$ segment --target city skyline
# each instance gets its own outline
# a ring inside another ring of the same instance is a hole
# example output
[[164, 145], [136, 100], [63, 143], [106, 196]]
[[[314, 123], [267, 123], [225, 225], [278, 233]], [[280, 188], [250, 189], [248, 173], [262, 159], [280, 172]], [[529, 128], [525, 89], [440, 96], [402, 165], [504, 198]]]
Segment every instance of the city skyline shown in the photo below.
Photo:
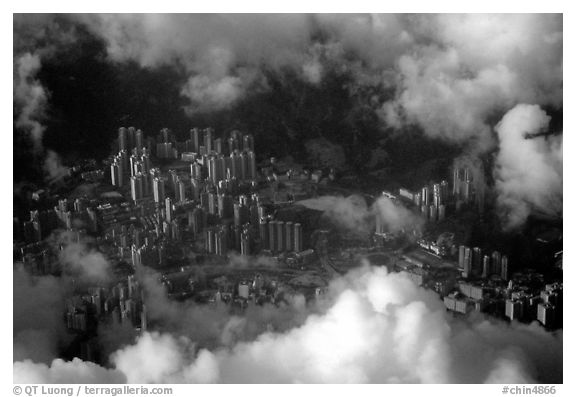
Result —
[[14, 15], [14, 164], [14, 320], [14, 383], [563, 383], [562, 14], [294, 14], [288, 15], [102, 14]]

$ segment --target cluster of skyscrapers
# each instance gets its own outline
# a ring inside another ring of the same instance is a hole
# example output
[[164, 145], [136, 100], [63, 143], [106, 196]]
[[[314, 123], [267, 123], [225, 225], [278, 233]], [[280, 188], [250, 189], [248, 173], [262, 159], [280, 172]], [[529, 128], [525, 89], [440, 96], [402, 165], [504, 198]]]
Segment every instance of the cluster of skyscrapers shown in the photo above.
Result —
[[[214, 130], [193, 128], [185, 142], [177, 142], [169, 129], [162, 129], [156, 139], [145, 139], [141, 131], [131, 128], [119, 128], [118, 139], [120, 152], [112, 159], [110, 178], [113, 185], [123, 189], [125, 180], [130, 180], [131, 208], [140, 208], [139, 213], [132, 213], [154, 230], [156, 237], [181, 242], [184, 232], [190, 233], [194, 240], [203, 240], [205, 253], [225, 256], [231, 249], [247, 256], [264, 250], [274, 254], [303, 251], [302, 224], [275, 220], [261, 203], [258, 194], [250, 193], [256, 186], [258, 178], [253, 136], [249, 134], [243, 135], [235, 129], [226, 140], [215, 137]], [[146, 244], [132, 247], [133, 262], [148, 263], [147, 258], [155, 258], [162, 253], [153, 249], [162, 246]], [[163, 173], [159, 168], [153, 168], [150, 161], [151, 154], [161, 159], [175, 159], [180, 154], [182, 164]], [[152, 144], [155, 149], [152, 154], [147, 146]], [[183, 168], [187, 161], [190, 168]]]
[[509, 270], [508, 257], [497, 251], [493, 251], [491, 255], [483, 254], [482, 249], [478, 247], [471, 248], [460, 244], [458, 254], [458, 264], [461, 269], [463, 269], [463, 278], [476, 277], [486, 278], [494, 274], [500, 276], [502, 280], [509, 280]]
[[423, 186], [421, 190], [417, 192], [412, 192], [404, 188], [399, 188], [399, 195], [404, 198], [412, 202], [419, 210], [426, 219], [432, 221], [432, 222], [444, 220], [446, 215], [446, 208], [449, 197], [449, 190], [448, 181], [443, 180], [439, 183], [434, 183], [430, 185]]
[[80, 348], [77, 355], [84, 360], [99, 361], [98, 352], [100, 348], [95, 337], [99, 325], [103, 322], [113, 327], [124, 326], [134, 327], [135, 330], [147, 331], [147, 310], [143, 298], [143, 292], [134, 276], [130, 275], [124, 279], [108, 287], [90, 287], [82, 294], [72, 296], [66, 301], [65, 322], [67, 330], [78, 338]]
[[168, 157], [167, 152], [178, 154], [178, 149], [172, 149], [172, 144], [183, 146], [186, 151], [182, 153], [182, 160], [191, 162], [189, 176], [170, 169], [168, 178], [163, 177], [158, 168], [151, 168], [149, 148], [141, 146], [142, 140], [140, 129], [136, 133], [136, 139], [130, 139], [132, 128], [119, 128], [119, 145], [121, 149], [113, 159], [110, 168], [110, 180], [113, 185], [121, 188], [130, 180], [131, 198], [135, 202], [153, 195], [154, 201], [159, 204], [164, 202], [166, 192], [165, 183], [170, 183], [177, 202], [183, 202], [188, 199], [199, 200], [204, 187], [217, 187], [224, 188], [239, 182], [253, 181], [257, 179], [256, 157], [254, 151], [254, 141], [252, 135], [242, 135], [237, 131], [233, 131], [228, 141], [228, 155], [224, 154], [220, 138], [213, 139], [213, 130], [209, 128], [202, 130], [195, 128], [190, 133], [191, 137], [183, 143], [173, 141], [173, 136], [167, 129], [163, 129], [158, 137], [162, 142], [156, 144], [155, 156], [159, 158], [173, 158], [172, 154]]
[[463, 203], [465, 204], [473, 202], [477, 204], [479, 212], [483, 214], [484, 208], [484, 188], [483, 183], [478, 175], [475, 181], [474, 174], [472, 169], [468, 167], [454, 167], [453, 172], [453, 191], [452, 191], [455, 201], [457, 211]]
[[563, 302], [563, 288], [561, 284], [557, 283], [554, 283], [545, 285], [545, 288], [538, 292], [520, 289], [511, 293], [505, 304], [505, 314], [510, 320], [531, 321], [536, 320], [546, 327], [556, 327], [561, 326], [561, 321]]

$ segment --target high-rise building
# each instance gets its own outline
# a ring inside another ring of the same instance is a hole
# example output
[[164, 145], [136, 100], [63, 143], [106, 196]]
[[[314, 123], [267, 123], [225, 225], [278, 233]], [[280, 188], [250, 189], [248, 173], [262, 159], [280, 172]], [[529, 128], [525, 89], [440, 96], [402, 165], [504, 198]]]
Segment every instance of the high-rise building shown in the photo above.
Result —
[[151, 162], [149, 153], [144, 149], [143, 152], [144, 152], [140, 158], [140, 161], [141, 159], [143, 169], [142, 170], [143, 173], [147, 173], [150, 171], [151, 167]]
[[129, 164], [129, 160], [128, 155], [126, 150], [122, 150], [116, 155], [115, 160], [115, 161], [119, 163], [120, 169], [122, 172], [124, 182], [125, 180], [126, 182], [129, 175], [130, 175]]
[[294, 226], [294, 251], [298, 253], [302, 251], [303, 249], [303, 242], [302, 227], [300, 223], [295, 223]]
[[145, 304], [142, 304], [142, 308], [140, 316], [141, 324], [141, 331], [144, 332], [147, 330], [147, 309]]
[[490, 263], [490, 256], [486, 255], [483, 256], [482, 267], [482, 278], [486, 278], [491, 274]]
[[459, 258], [458, 262], [459, 268], [465, 269], [465, 251], [467, 247], [463, 245], [460, 245], [459, 248], [459, 254], [458, 258]]
[[269, 240], [268, 247], [270, 251], [275, 252], [277, 251], [277, 222], [273, 220], [269, 222], [268, 223], [268, 232]]
[[448, 199], [449, 193], [449, 185], [448, 181], [444, 180], [443, 179], [440, 183], [440, 192], [442, 203], [440, 204], [445, 204]]
[[472, 193], [472, 182], [470, 181], [465, 181], [462, 186], [462, 188], [461, 195], [463, 200], [467, 202], [471, 199]]
[[127, 130], [127, 147], [127, 151], [131, 152], [132, 150], [135, 146], [135, 138], [136, 128], [132, 126], [129, 126]]
[[425, 219], [428, 219], [429, 215], [429, 206], [424, 204], [424, 201], [422, 201], [423, 203], [421, 207], [421, 212], [422, 214]]
[[205, 248], [207, 252], [208, 253], [215, 253], [215, 231], [211, 228], [207, 229], [206, 230]]
[[177, 171], [173, 169], [170, 169], [168, 172], [168, 181], [173, 191], [177, 192], [177, 184], [179, 180], [179, 177]]
[[481, 248], [475, 246], [472, 250], [472, 273], [476, 276], [477, 276], [481, 275], [482, 271], [482, 262], [483, 256]]
[[116, 161], [115, 162], [111, 164], [110, 168], [111, 176], [111, 182], [113, 186], [122, 187], [123, 185], [123, 175], [120, 164]]
[[249, 210], [246, 206], [241, 204], [242, 203], [234, 203], [233, 210], [234, 208], [234, 225], [239, 226], [243, 225], [249, 221]]
[[240, 226], [232, 225], [231, 229], [230, 230], [230, 234], [231, 236], [233, 249], [239, 252], [241, 249], [241, 239], [242, 227]]
[[238, 153], [234, 153], [232, 156], [232, 176], [239, 180], [244, 180], [244, 176], [242, 173], [242, 158]]
[[537, 307], [537, 320], [544, 326], [549, 326], [553, 325], [555, 321], [556, 307], [549, 303], [539, 303]]
[[268, 249], [269, 247], [268, 227], [267, 223], [266, 218], [260, 218], [259, 227], [259, 234], [261, 249]]
[[241, 168], [240, 175], [240, 179], [243, 180], [249, 179], [248, 169], [249, 167], [248, 161], [248, 157], [247, 153], [241, 151], [240, 156], [240, 164]]
[[208, 176], [211, 181], [215, 184], [224, 179], [225, 173], [225, 169], [224, 158], [221, 156], [211, 156], [208, 160]]
[[195, 234], [201, 233], [206, 225], [206, 213], [202, 207], [198, 206], [192, 210], [191, 215], [191, 220], [189, 217], [189, 224], [192, 228], [192, 232]]
[[260, 205], [258, 205], [258, 215], [259, 219], [267, 217], [266, 216], [266, 208], [264, 206]]
[[430, 221], [435, 222], [437, 221], [437, 207], [434, 205], [430, 205], [429, 208], [429, 217]]
[[195, 162], [191, 164], [191, 179], [201, 181], [199, 180], [203, 180], [203, 176], [202, 167], [199, 163]]
[[284, 250], [285, 239], [284, 228], [284, 222], [282, 221], [277, 221], [277, 238], [276, 242], [277, 246], [277, 251], [279, 252], [283, 252]]
[[422, 205], [429, 206], [430, 204], [431, 197], [430, 196], [429, 188], [426, 186], [424, 186], [421, 191], [421, 195]]
[[222, 138], [218, 138], [216, 139], [214, 139], [214, 151], [218, 154], [223, 154]]
[[198, 201], [200, 197], [200, 193], [201, 187], [200, 189], [200, 184], [197, 180], [193, 179], [191, 181], [191, 192], [190, 196], [192, 200]]
[[152, 181], [151, 176], [149, 172], [145, 172], [147, 173], [141, 173], [143, 196], [146, 197], [150, 196], [152, 193]]
[[134, 268], [137, 269], [142, 265], [142, 263], [141, 250], [135, 246], [132, 246], [131, 252], [132, 256], [132, 263]]
[[245, 230], [241, 235], [241, 255], [246, 256], [250, 255], [250, 240], [249, 235]]
[[212, 215], [217, 215], [218, 213], [218, 201], [217, 194], [213, 192], [209, 192], [211, 193], [208, 193], [208, 213]]
[[459, 198], [460, 194], [461, 169], [457, 167], [455, 167], [453, 171], [453, 185], [452, 194], [457, 198]]
[[[238, 144], [242, 144], [243, 135], [242, 134], [239, 130], [234, 130], [230, 133], [230, 137], [234, 139], [240, 143]], [[240, 147], [239, 150], [241, 149]]]
[[222, 193], [218, 195], [218, 214], [220, 218], [225, 219], [233, 217], [235, 213], [234, 212], [235, 206], [234, 208], [233, 196], [226, 194]]
[[192, 142], [192, 152], [199, 153], [199, 148], [201, 144], [202, 141], [203, 143], [203, 137], [201, 131], [197, 128], [193, 128], [190, 132], [190, 138]]
[[164, 203], [165, 201], [165, 184], [164, 180], [160, 177], [155, 177], [153, 181], [153, 185], [154, 201], [158, 204]]
[[249, 197], [246, 195], [240, 195], [239, 197], [239, 201], [241, 205], [248, 206], [249, 204]]
[[128, 143], [127, 131], [125, 127], [120, 127], [118, 131], [118, 135], [119, 151], [125, 150], [129, 150]]
[[187, 191], [185, 182], [182, 180], [178, 180], [177, 187], [178, 187], [177, 192], [177, 201], [181, 203], [185, 202], [187, 198], [187, 196], [186, 191]]
[[35, 221], [24, 221], [23, 224], [23, 228], [24, 240], [29, 243], [40, 241], [41, 237], [40, 228], [39, 222]]
[[249, 151], [246, 156], [247, 158], [248, 165], [247, 170], [248, 172], [247, 179], [254, 180], [257, 178], [256, 159], [255, 153], [253, 151]]
[[465, 278], [469, 278], [472, 273], [472, 267], [473, 269], [472, 261], [472, 257], [473, 257], [471, 248], [465, 247], [464, 256], [464, 269], [463, 274]]
[[233, 137], [229, 137], [231, 138], [228, 138], [228, 146], [229, 154], [231, 154], [235, 152], [240, 150], [240, 145], [238, 141], [238, 140]]
[[173, 210], [172, 201], [170, 197], [168, 197], [165, 199], [166, 211], [166, 220], [169, 224], [174, 218], [173, 217]]
[[518, 320], [523, 318], [524, 314], [525, 305], [522, 300], [517, 300], [507, 299], [505, 305], [505, 315], [511, 320]]
[[509, 279], [508, 257], [505, 255], [504, 254], [501, 258], [501, 278], [506, 281], [510, 280]]
[[249, 134], [243, 136], [243, 151], [249, 152], [254, 150], [254, 139], [253, 135]]
[[204, 143], [205, 149], [207, 154], [210, 154], [213, 150], [213, 134], [214, 130], [211, 128], [208, 128], [204, 129]]
[[414, 204], [418, 207], [420, 207], [422, 204], [421, 192], [417, 192], [413, 194], [413, 198]]
[[245, 283], [241, 283], [238, 287], [238, 294], [240, 298], [247, 299], [249, 298], [249, 285]]
[[257, 225], [259, 222], [258, 207], [256, 202], [252, 201], [249, 207], [249, 220], [250, 224], [255, 225]]
[[141, 171], [139, 162], [140, 160], [138, 156], [134, 154], [132, 155], [131, 155], [129, 159], [130, 167], [130, 176], [133, 176], [140, 171]]
[[208, 212], [209, 210], [209, 194], [206, 192], [204, 191], [200, 193], [200, 204], [205, 211]]
[[228, 250], [227, 235], [226, 230], [222, 229], [215, 231], [215, 253], [222, 256], [226, 255]]
[[432, 202], [435, 207], [439, 207], [443, 202], [442, 192], [441, 189], [441, 185], [437, 183], [436, 183], [432, 185], [432, 191], [433, 197]]
[[227, 181], [232, 179], [233, 176], [232, 171], [232, 158], [229, 156], [225, 156], [223, 157], [224, 161], [224, 170], [225, 168], [224, 176]]
[[139, 129], [138, 129], [135, 134], [135, 145], [138, 152], [138, 153], [142, 153], [141, 152], [144, 147], [144, 139], [143, 132]]
[[140, 173], [136, 175], [131, 177], [131, 196], [133, 201], [136, 202], [142, 199], [144, 195], [143, 192], [143, 187], [142, 174]]
[[289, 252], [293, 251], [294, 244], [293, 243], [294, 241], [293, 222], [287, 221], [285, 224], [285, 249], [288, 253]]
[[438, 221], [442, 221], [445, 219], [446, 213], [445, 215], [446, 209], [446, 208], [444, 204], [443, 204], [438, 207]]
[[494, 251], [491, 258], [492, 270], [491, 268], [492, 273], [496, 274], [501, 275], [501, 255], [498, 251]]
[[96, 210], [94, 208], [88, 207], [87, 209], [87, 213], [90, 226], [90, 230], [95, 233], [98, 229], [98, 218]]

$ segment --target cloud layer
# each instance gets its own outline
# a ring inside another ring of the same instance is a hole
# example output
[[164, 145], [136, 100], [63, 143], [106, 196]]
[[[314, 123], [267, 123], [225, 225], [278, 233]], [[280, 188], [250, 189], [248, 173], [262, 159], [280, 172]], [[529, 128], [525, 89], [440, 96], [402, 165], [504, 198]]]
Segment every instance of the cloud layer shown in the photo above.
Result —
[[366, 265], [333, 282], [325, 297], [325, 310], [308, 316], [303, 324], [282, 333], [264, 331], [255, 340], [237, 343], [230, 347], [194, 349], [194, 339], [153, 332], [143, 334], [135, 344], [116, 351], [111, 357], [112, 369], [108, 370], [77, 360], [65, 364], [58, 359], [49, 367], [27, 361], [14, 363], [14, 383], [58, 381], [64, 383], [86, 380], [103, 382], [126, 380], [131, 383], [171, 382], [200, 382], [243, 383], [260, 382], [283, 383], [354, 383], [363, 382], [386, 383], [471, 383], [494, 382], [502, 383], [561, 382], [562, 364], [562, 334], [551, 334], [536, 325], [506, 324], [481, 318], [467, 322], [450, 317], [436, 294], [418, 287], [401, 273], [388, 274], [385, 268], [371, 268]]
[[22, 55], [14, 58], [14, 88], [13, 97], [15, 108], [15, 112], [18, 116], [15, 122], [15, 127], [28, 133], [34, 145], [34, 150], [39, 152], [42, 148], [42, 138], [45, 128], [40, 121], [44, 115], [44, 109], [46, 105], [48, 97], [45, 89], [36, 78], [36, 74], [41, 66], [41, 61], [39, 55], [28, 53]]
[[[355, 103], [380, 118], [383, 131], [401, 131], [416, 124], [427, 136], [464, 146], [474, 156], [497, 149], [499, 143], [506, 144], [500, 133], [493, 130], [498, 119], [517, 105], [525, 103], [555, 109], [562, 109], [563, 77], [563, 22], [561, 14], [393, 14], [371, 15], [245, 14], [241, 15], [157, 14], [91, 14], [91, 15], [15, 16], [14, 101], [19, 113], [14, 126], [29, 133], [37, 148], [41, 148], [44, 127], [40, 122], [47, 103], [47, 92], [36, 76], [44, 59], [55, 56], [56, 49], [74, 44], [79, 30], [86, 30], [103, 42], [108, 60], [113, 65], [134, 62], [142, 68], [153, 70], [167, 66], [182, 76], [181, 96], [187, 99], [186, 109], [191, 115], [231, 108], [246, 98], [275, 89], [270, 83], [270, 75], [278, 76], [279, 82], [288, 73], [313, 86], [318, 86], [334, 75], [348, 76], [346, 87]], [[50, 154], [45, 164], [52, 178], [59, 176], [62, 169]], [[500, 162], [514, 161], [514, 156], [504, 148], [499, 153]], [[524, 212], [535, 203], [520, 200]], [[510, 200], [500, 188], [502, 202]], [[329, 141], [331, 131], [321, 131]], [[522, 184], [521, 178], [510, 184]]]
[[381, 221], [387, 230], [391, 232], [395, 232], [412, 229], [418, 229], [422, 226], [423, 222], [419, 215], [411, 211], [398, 202], [383, 196], [378, 198], [370, 207], [362, 196], [352, 195], [347, 197], [335, 196], [323, 196], [316, 198], [299, 201], [298, 204], [315, 210], [324, 211], [324, 214], [336, 224], [346, 228], [350, 231], [366, 234], [373, 231], [377, 217]]
[[522, 104], [516, 106], [505, 115], [495, 128], [500, 142], [495, 171], [496, 187], [498, 194], [498, 205], [504, 214], [507, 226], [514, 227], [522, 224], [526, 219], [533, 209], [554, 216], [562, 215], [563, 191], [562, 136], [534, 136], [541, 133], [547, 132], [550, 118], [539, 106]]

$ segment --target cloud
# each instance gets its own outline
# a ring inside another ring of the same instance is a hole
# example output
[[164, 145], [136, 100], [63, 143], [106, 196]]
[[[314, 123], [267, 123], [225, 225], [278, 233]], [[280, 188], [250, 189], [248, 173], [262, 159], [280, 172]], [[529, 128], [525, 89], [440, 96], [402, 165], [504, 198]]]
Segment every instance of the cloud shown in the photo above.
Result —
[[65, 334], [61, 308], [63, 308], [66, 288], [61, 279], [51, 276], [33, 276], [26, 272], [22, 264], [15, 264], [13, 275], [13, 330], [14, 360], [17, 361], [29, 358], [37, 362], [44, 362], [48, 363], [58, 355], [58, 344], [65, 339]]
[[59, 263], [65, 274], [77, 277], [79, 281], [90, 283], [101, 283], [109, 280], [110, 276], [110, 263], [101, 252], [91, 247], [92, 239], [86, 236], [79, 237], [74, 232], [68, 231], [63, 231], [52, 237], [51, 241], [54, 247], [59, 250]]
[[519, 15], [489, 14], [442, 14], [417, 17], [415, 36], [424, 35], [425, 41], [417, 41], [409, 52], [401, 54], [397, 59], [396, 98], [384, 104], [381, 115], [391, 125], [397, 127], [405, 123], [419, 124], [428, 135], [458, 142], [469, 142], [483, 150], [493, 147], [489, 118], [496, 112], [504, 112], [519, 103], [526, 102], [562, 106], [562, 15], [545, 15], [523, 14]]
[[59, 252], [58, 263], [63, 271], [61, 278], [50, 275], [32, 275], [22, 263], [15, 263], [13, 275], [13, 331], [14, 361], [30, 359], [36, 362], [49, 363], [58, 356], [62, 347], [70, 341], [70, 337], [66, 332], [63, 320], [66, 299], [72, 296], [72, 285], [70, 276], [74, 277], [76, 286], [90, 284], [108, 282], [110, 265], [103, 254], [89, 247], [89, 239], [82, 239], [78, 242], [72, 232], [62, 232], [50, 237], [49, 241], [53, 249]]
[[[37, 77], [43, 62], [58, 46], [74, 44], [74, 24], [84, 27], [104, 42], [110, 63], [136, 62], [142, 68], [172, 67], [184, 76], [180, 93], [189, 100], [189, 114], [229, 108], [248, 96], [269, 90], [268, 74], [290, 72], [317, 88], [333, 70], [351, 77], [347, 87], [356, 100], [368, 91], [368, 102], [386, 125], [399, 129], [417, 124], [428, 136], [471, 146], [476, 153], [499, 147], [494, 172], [499, 205], [510, 226], [520, 225], [533, 210], [555, 215], [562, 210], [562, 137], [525, 137], [548, 127], [549, 118], [540, 106], [562, 107], [562, 15], [545, 14], [501, 15], [233, 15], [107, 14], [59, 16], [64, 24], [43, 16], [15, 17], [14, 95], [15, 127], [30, 134], [37, 150], [42, 150], [43, 120], [49, 94]], [[492, 320], [457, 321], [447, 316], [440, 301], [433, 294], [418, 288], [401, 275], [365, 268], [335, 281], [319, 306], [306, 304], [301, 296], [289, 296], [282, 306], [249, 307], [244, 317], [231, 315], [223, 306], [210, 307], [170, 301], [156, 274], [139, 275], [147, 295], [150, 320], [160, 331], [145, 333], [132, 345], [124, 345], [133, 335], [115, 339], [111, 329], [102, 342], [111, 350], [111, 371], [78, 360], [47, 363], [55, 357], [62, 327], [59, 310], [64, 291], [54, 278], [36, 278], [14, 271], [14, 379], [22, 382], [119, 381], [142, 382], [506, 382], [556, 381], [561, 374], [562, 334], [548, 334], [535, 325], [508, 325]], [[370, 233], [378, 216], [392, 232], [421, 225], [419, 217], [390, 199], [380, 198], [370, 207], [361, 196], [329, 197], [306, 200], [301, 204], [324, 211], [336, 224], [361, 233]], [[85, 243], [64, 238], [61, 259], [65, 271], [89, 282], [107, 281], [109, 265], [105, 257]], [[342, 148], [325, 139], [305, 140], [313, 158], [330, 166], [345, 167], [346, 160]], [[48, 150], [45, 167], [52, 180], [66, 174], [57, 154]], [[494, 131], [492, 122], [508, 111]], [[231, 266], [244, 266], [236, 257]]]
[[[145, 68], [153, 68], [165, 65], [175, 65], [189, 76], [181, 92], [190, 100], [189, 112], [224, 109], [249, 94], [257, 92], [267, 85], [263, 70], [267, 68], [277, 71], [283, 67], [300, 66], [308, 51], [312, 26], [310, 17], [305, 15], [250, 15], [138, 14], [102, 14], [78, 17], [78, 20], [106, 42], [108, 55], [111, 60], [116, 62], [135, 61]], [[305, 75], [310, 76], [309, 71], [304, 71]]]
[[411, 229], [420, 229], [425, 221], [417, 214], [403, 206], [400, 202], [384, 197], [379, 197], [374, 205], [374, 210], [373, 210], [380, 219], [386, 228], [391, 232], [407, 231]]
[[515, 227], [523, 224], [527, 217], [535, 210], [554, 216], [561, 216], [562, 212], [563, 181], [562, 168], [562, 135], [546, 136], [533, 136], [536, 134], [547, 131], [550, 118], [539, 106], [522, 104], [516, 106], [505, 115], [495, 128], [499, 139], [499, 150], [494, 171], [496, 182], [497, 202], [505, 218], [505, 222], [508, 227]]
[[112, 370], [108, 370], [90, 362], [85, 362], [77, 358], [69, 362], [59, 359], [54, 360], [50, 366], [34, 363], [29, 360], [14, 363], [13, 368], [13, 383], [40, 383], [63, 384], [79, 384], [124, 383], [126, 379], [124, 375], [118, 371]]
[[[143, 334], [134, 345], [120, 349], [112, 355], [113, 373], [124, 375], [129, 383], [169, 382], [272, 383], [410, 383], [554, 382], [561, 381], [562, 365], [562, 334], [548, 333], [537, 325], [508, 324], [481, 317], [467, 321], [449, 316], [442, 303], [433, 292], [418, 287], [402, 273], [388, 274], [385, 268], [371, 268], [365, 265], [334, 281], [325, 297], [325, 310], [309, 315], [303, 324], [281, 333], [267, 331], [250, 341], [239, 342], [230, 347], [195, 349], [193, 339], [154, 332]], [[46, 373], [46, 366], [29, 363], [15, 363], [19, 382], [28, 382], [27, 372], [36, 376], [39, 367]], [[57, 360], [50, 369], [53, 378], [32, 379], [38, 383], [57, 379], [63, 383], [68, 381]], [[107, 375], [93, 370], [95, 377]], [[25, 366], [33, 367], [28, 371], [21, 370]]]
[[323, 196], [316, 198], [299, 201], [298, 204], [315, 210], [324, 211], [325, 215], [331, 219], [334, 223], [355, 232], [364, 234], [373, 231], [377, 217], [390, 232], [397, 232], [410, 229], [417, 229], [421, 227], [423, 222], [419, 215], [406, 208], [400, 203], [383, 196], [378, 198], [370, 208], [364, 198], [357, 195], [352, 195], [347, 197], [333, 196]]
[[41, 66], [41, 61], [38, 55], [30, 53], [26, 53], [14, 58], [14, 87], [13, 98], [16, 109], [14, 114], [18, 114], [15, 123], [15, 127], [24, 131], [29, 135], [33, 142], [35, 151], [42, 151], [42, 139], [45, 128], [40, 121], [43, 117], [48, 97], [47, 92], [35, 77]]
[[[50, 93], [37, 76], [42, 67], [43, 60], [52, 57], [58, 48], [70, 45], [75, 42], [75, 31], [73, 27], [67, 29], [55, 21], [55, 16], [47, 14], [30, 14], [26, 17], [14, 13], [14, 55], [13, 59], [14, 69], [14, 90], [13, 95], [15, 120], [14, 124], [15, 130], [28, 135], [33, 145], [34, 154], [44, 155], [43, 137], [47, 127], [44, 123], [48, 116]], [[52, 150], [47, 150], [42, 168], [47, 175], [47, 182], [51, 184], [59, 181], [65, 176], [69, 175], [69, 170], [61, 164], [60, 156]]]
[[[417, 124], [428, 136], [471, 146], [477, 152], [493, 148], [492, 120], [521, 102], [561, 107], [563, 88], [562, 64], [563, 28], [562, 14], [421, 14], [411, 15], [379, 14], [313, 14], [239, 14], [92, 14], [59, 16], [59, 23], [52, 17], [15, 17], [15, 24], [19, 41], [37, 43], [38, 53], [52, 54], [57, 46], [69, 45], [75, 36], [75, 25], [81, 26], [105, 43], [108, 59], [113, 63], [135, 62], [142, 67], [152, 69], [170, 65], [184, 77], [180, 93], [190, 100], [186, 110], [191, 113], [225, 109], [252, 95], [271, 89], [267, 76], [290, 71], [306, 82], [317, 85], [330, 75], [327, 71], [348, 75], [352, 80], [346, 85], [355, 99], [369, 104], [386, 125], [396, 129]], [[29, 62], [33, 67], [23, 68], [24, 81], [30, 81], [39, 65]], [[31, 45], [18, 44], [19, 53], [30, 49]], [[358, 87], [371, 87], [362, 96]]]
[[266, 267], [275, 268], [279, 266], [278, 261], [271, 257], [265, 256], [247, 256], [238, 254], [235, 252], [231, 252], [228, 256], [228, 265], [234, 268], [239, 268], [262, 267]]
[[65, 177], [70, 176], [70, 169], [62, 164], [61, 160], [58, 154], [52, 150], [49, 150], [48, 149], [43, 168], [47, 175], [47, 179], [50, 184], [56, 183], [64, 179]]
[[368, 233], [373, 222], [369, 208], [364, 198], [357, 195], [352, 195], [347, 197], [333, 196], [323, 196], [316, 198], [299, 201], [298, 204], [314, 210], [324, 211], [324, 214], [337, 224], [347, 228], [353, 231], [357, 231], [363, 233]]
[[[240, 341], [252, 340], [260, 334], [270, 328], [274, 329], [280, 332], [302, 323], [308, 314], [316, 309], [307, 305], [302, 295], [285, 293], [278, 297], [276, 304], [266, 303], [262, 305], [253, 305], [246, 309], [243, 316], [238, 316], [226, 305], [222, 303], [208, 304], [198, 304], [190, 300], [182, 302], [169, 299], [165, 287], [162, 283], [160, 275], [146, 268], [136, 274], [143, 288], [148, 318], [152, 323], [159, 324], [160, 329], [168, 331], [173, 334], [191, 339], [199, 346], [228, 346]], [[237, 287], [232, 281], [225, 278], [219, 281], [221, 292]]]

